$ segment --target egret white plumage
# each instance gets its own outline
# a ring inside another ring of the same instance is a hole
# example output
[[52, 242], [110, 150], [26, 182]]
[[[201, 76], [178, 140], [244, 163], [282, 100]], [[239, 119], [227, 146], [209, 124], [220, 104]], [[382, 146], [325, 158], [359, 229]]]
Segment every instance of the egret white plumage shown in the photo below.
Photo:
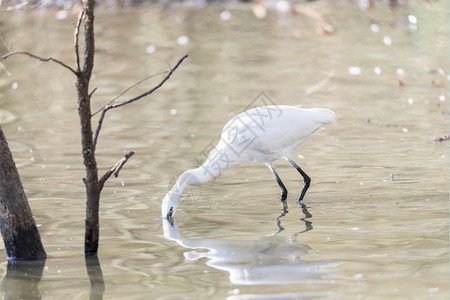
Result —
[[288, 192], [272, 164], [273, 161], [284, 158], [289, 161], [303, 177], [304, 184], [301, 192], [298, 201], [303, 199], [310, 184], [310, 177], [292, 160], [292, 152], [323, 124], [333, 121], [335, 117], [334, 112], [328, 109], [318, 108], [301, 108], [296, 106], [278, 105], [257, 107], [241, 113], [234, 117], [224, 126], [218, 144], [209, 154], [208, 158], [200, 167], [188, 170], [181, 174], [172, 188], [164, 197], [162, 203], [162, 218], [172, 218], [177, 208], [179, 199], [186, 186], [193, 184], [202, 184], [214, 178], [227, 169], [248, 162], [265, 163], [275, 177], [281, 191], [281, 201], [286, 200]]

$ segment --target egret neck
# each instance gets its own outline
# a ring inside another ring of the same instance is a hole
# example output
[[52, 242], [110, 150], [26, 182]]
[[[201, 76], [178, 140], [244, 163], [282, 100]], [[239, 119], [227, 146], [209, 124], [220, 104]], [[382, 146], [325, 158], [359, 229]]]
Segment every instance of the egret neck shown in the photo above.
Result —
[[209, 158], [203, 165], [197, 168], [187, 170], [179, 176], [176, 182], [171, 189], [165, 196], [162, 202], [162, 218], [168, 218], [172, 217], [175, 213], [180, 198], [184, 190], [188, 185], [195, 184], [201, 184], [207, 182], [212, 179], [219, 175], [222, 171], [222, 169], [211, 165], [211, 161]]

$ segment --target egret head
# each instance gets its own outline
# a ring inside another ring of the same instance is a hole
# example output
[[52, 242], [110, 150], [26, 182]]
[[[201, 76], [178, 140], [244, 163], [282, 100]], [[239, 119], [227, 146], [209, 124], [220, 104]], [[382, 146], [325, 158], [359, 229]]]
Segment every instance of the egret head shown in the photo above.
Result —
[[[173, 217], [177, 208], [179, 202], [185, 188], [192, 184], [198, 184], [204, 182], [207, 178], [199, 178], [198, 176], [202, 174], [201, 170], [202, 169], [198, 168], [185, 171], [184, 173], [179, 176], [169, 192], [164, 196], [162, 203], [162, 217], [169, 219]], [[192, 197], [198, 197], [201, 192], [201, 188], [199, 192], [189, 195]]]
[[161, 210], [162, 212], [162, 218], [166, 218], [169, 219], [173, 217], [175, 213], [176, 209], [178, 205], [178, 201], [181, 194], [171, 191], [169, 191], [165, 196], [163, 199], [162, 204]]

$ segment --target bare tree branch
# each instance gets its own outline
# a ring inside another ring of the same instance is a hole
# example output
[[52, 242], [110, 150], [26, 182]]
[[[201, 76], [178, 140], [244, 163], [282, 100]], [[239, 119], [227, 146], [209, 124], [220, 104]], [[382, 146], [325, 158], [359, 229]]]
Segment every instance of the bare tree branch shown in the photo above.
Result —
[[107, 111], [108, 111], [110, 105], [108, 104], [109, 105], [105, 106], [101, 112], [101, 116], [100, 116], [96, 130], [94, 136], [93, 143], [94, 151], [96, 148], [98, 138], [102, 125], [103, 121]]
[[4, 55], [0, 57], [0, 60], [4, 60], [12, 56], [17, 55], [26, 55], [36, 59], [40, 61], [46, 62], [51, 61], [56, 63], [64, 67], [72, 72], [77, 76], [78, 76], [78, 73], [72, 68], [66, 64], [58, 60], [51, 57], [43, 58], [29, 52], [25, 51], [14, 51], [16, 52], [11, 52]]
[[76, 57], [77, 71], [78, 72], [80, 72], [81, 68], [80, 65], [79, 46], [79, 34], [82, 21], [84, 14], [84, 10], [82, 10], [79, 15], [74, 33], [74, 44]]
[[109, 179], [112, 174], [114, 174], [115, 177], [118, 177], [120, 171], [123, 166], [127, 161], [130, 157], [134, 155], [134, 153], [135, 152], [131, 151], [128, 153], [113, 165], [100, 179], [99, 182], [100, 191], [102, 189], [105, 182]]
[[93, 89], [89, 94], [89, 98], [91, 98], [93, 94], [94, 94], [97, 89], [97, 87]]
[[94, 116], [100, 112], [104, 110], [104, 108], [110, 105], [116, 100], [122, 96], [127, 92], [133, 88], [151, 78], [164, 74], [168, 73], [170, 71], [164, 71], [162, 72], [148, 76], [145, 78], [135, 83], [129, 87], [124, 90], [124, 91], [114, 98], [106, 105], [91, 115], [91, 117]]
[[99, 119], [98, 124], [94, 136], [93, 147], [96, 148], [98, 137], [101, 130], [102, 124], [107, 111], [111, 109], [120, 107], [131, 103], [151, 94], [162, 86], [171, 76], [174, 72], [179, 66], [188, 56], [187, 54], [180, 59], [174, 67], [170, 69], [170, 70], [160, 83], [148, 91], [128, 100], [115, 104], [111, 104], [115, 99], [111, 100], [101, 111], [101, 115]]
[[108, 110], [126, 105], [136, 101], [146, 96], [151, 94], [156, 90], [160, 88], [171, 76], [173, 73], [179, 66], [188, 56], [187, 54], [180, 59], [174, 67], [170, 69], [170, 70], [164, 79], [156, 86], [150, 90], [144, 93], [126, 101], [112, 105], [108, 108]]
[[[102, 108], [91, 115], [91, 117], [94, 116], [100, 112], [101, 112], [101, 115], [99, 119], [95, 134], [94, 135], [94, 139], [93, 143], [94, 145], [94, 149], [95, 149], [97, 142], [98, 137], [101, 129], [104, 118], [107, 111], [114, 101], [123, 95], [128, 91], [134, 87], [151, 78], [165, 73], [168, 73], [168, 71], [166, 71], [153, 75], [151, 75], [143, 79], [124, 90], [123, 92], [113, 99], [106, 105]], [[96, 89], [95, 89], [91, 92], [90, 96], [94, 93]]]

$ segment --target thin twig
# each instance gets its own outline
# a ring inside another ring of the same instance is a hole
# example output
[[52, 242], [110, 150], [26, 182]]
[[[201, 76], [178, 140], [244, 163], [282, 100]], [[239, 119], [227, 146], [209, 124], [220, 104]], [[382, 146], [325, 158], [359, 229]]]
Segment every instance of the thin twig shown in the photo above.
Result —
[[89, 99], [90, 99], [97, 89], [97, 87], [93, 89], [89, 94]]
[[80, 72], [81, 68], [80, 65], [79, 46], [79, 35], [81, 23], [84, 15], [84, 10], [82, 10], [79, 15], [74, 33], [74, 44], [76, 57], [77, 71], [78, 72]]
[[321, 89], [333, 79], [335, 72], [336, 71], [332, 70], [326, 75], [327, 76], [314, 85], [306, 89], [305, 93], [306, 95], [310, 95], [315, 92]]
[[123, 166], [132, 155], [134, 155], [134, 153], [135, 152], [131, 151], [128, 153], [113, 165], [99, 180], [100, 190], [102, 189], [105, 182], [109, 179], [112, 174], [117, 178], [121, 169]]
[[[4, 45], [7, 48], [8, 52], [13, 52], [11, 45], [7, 43], [3, 35], [0, 32], [0, 39], [1, 41]], [[8, 70], [4, 64], [0, 63], [0, 67], [5, 71], [8, 76], [11, 76], [11, 74]], [[0, 1], [0, 6], [1, 4], [1, 0]]]
[[46, 62], [51, 61], [56, 63], [66, 68], [78, 76], [78, 73], [72, 68], [66, 64], [58, 60], [51, 57], [43, 58], [29, 52], [25, 51], [14, 51], [16, 52], [11, 52], [4, 55], [0, 57], [0, 60], [3, 60], [15, 55], [26, 55], [36, 59], [40, 61]]
[[101, 115], [99, 119], [97, 127], [94, 136], [93, 143], [94, 151], [96, 148], [98, 138], [102, 125], [104, 118], [109, 106], [107, 106], [109, 105], [105, 106], [103, 110], [101, 111]]
[[11, 74], [8, 70], [4, 64], [0, 63], [0, 68], [4, 70], [9, 77], [11, 76]]
[[[0, 39], [5, 46], [9, 52], [13, 52], [13, 51], [10, 44], [7, 43], [2, 34], [0, 34]], [[1, 0], [0, 0], [0, 2], [1, 4]]]
[[175, 66], [171, 69], [163, 80], [156, 86], [150, 90], [144, 93], [126, 101], [124, 101], [120, 103], [114, 104], [109, 107], [108, 110], [111, 109], [120, 107], [129, 104], [138, 100], [146, 96], [151, 94], [158, 89], [170, 78], [173, 73], [178, 67], [188, 56], [186, 53], [180, 60], [179, 60]]
[[116, 104], [112, 104], [111, 102], [104, 107], [101, 111], [101, 115], [99, 119], [98, 124], [94, 135], [93, 144], [95, 150], [98, 138], [106, 112], [111, 109], [120, 107], [131, 103], [151, 94], [162, 86], [171, 76], [174, 72], [179, 66], [188, 56], [187, 54], [180, 59], [174, 67], [170, 69], [168, 73], [160, 83], [148, 91], [126, 101], [121, 102]]
[[110, 105], [116, 100], [122, 96], [127, 92], [138, 85], [146, 81], [147, 80], [160, 75], [168, 73], [170, 71], [164, 71], [159, 73], [150, 75], [127, 88], [124, 91], [114, 98], [107, 104], [102, 108], [95, 112], [96, 113], [91, 114], [91, 117], [94, 116], [100, 112], [104, 110], [104, 108]]

